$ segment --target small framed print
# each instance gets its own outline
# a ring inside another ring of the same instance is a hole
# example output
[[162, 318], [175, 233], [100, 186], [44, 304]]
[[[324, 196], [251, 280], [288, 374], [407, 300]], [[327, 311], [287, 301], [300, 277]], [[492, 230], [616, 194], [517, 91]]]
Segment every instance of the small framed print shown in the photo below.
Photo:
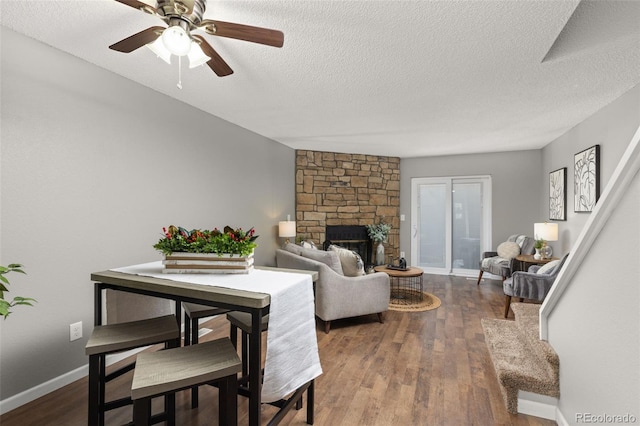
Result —
[[600, 194], [600, 172], [599, 168], [600, 158], [600, 145], [595, 145], [574, 155], [574, 212], [591, 212], [599, 198]]
[[566, 192], [567, 172], [567, 168], [565, 167], [549, 173], [549, 219], [551, 220], [566, 221]]

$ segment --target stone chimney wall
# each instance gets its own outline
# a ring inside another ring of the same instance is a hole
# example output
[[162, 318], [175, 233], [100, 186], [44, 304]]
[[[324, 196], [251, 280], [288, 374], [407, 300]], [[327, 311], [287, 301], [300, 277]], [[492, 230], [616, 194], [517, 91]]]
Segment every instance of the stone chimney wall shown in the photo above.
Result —
[[358, 225], [377, 224], [382, 220], [392, 226], [388, 241], [385, 245], [385, 255], [398, 258], [399, 251], [400, 159], [396, 157], [389, 157], [359, 154], [349, 154], [301, 150], [296, 150], [296, 216], [297, 238], [311, 240], [320, 247], [325, 239], [325, 225]]

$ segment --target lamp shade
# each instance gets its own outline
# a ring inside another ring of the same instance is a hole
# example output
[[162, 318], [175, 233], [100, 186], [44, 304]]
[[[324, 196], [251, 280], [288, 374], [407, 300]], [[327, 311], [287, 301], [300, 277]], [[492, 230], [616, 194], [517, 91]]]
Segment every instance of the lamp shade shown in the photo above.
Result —
[[156, 56], [160, 58], [168, 64], [171, 64], [171, 53], [167, 50], [162, 41], [161, 38], [157, 38], [154, 42], [146, 45], [148, 48], [156, 54]]
[[279, 224], [279, 237], [283, 238], [294, 237], [296, 236], [296, 222], [294, 221], [280, 221]]
[[208, 62], [211, 58], [205, 54], [199, 44], [193, 41], [191, 43], [191, 49], [188, 54], [189, 64], [189, 68], [194, 68], [198, 66], [202, 65]]
[[546, 241], [558, 241], [558, 224], [554, 223], [549, 223], [545, 222], [543, 223], [534, 223], [534, 239], [542, 239]]

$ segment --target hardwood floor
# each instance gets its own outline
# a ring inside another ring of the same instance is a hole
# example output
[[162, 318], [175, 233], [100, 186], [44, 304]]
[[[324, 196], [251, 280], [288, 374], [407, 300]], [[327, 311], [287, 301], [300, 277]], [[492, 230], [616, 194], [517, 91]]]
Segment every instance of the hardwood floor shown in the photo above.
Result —
[[[480, 323], [481, 318], [501, 318], [503, 314], [503, 296], [501, 282], [484, 280], [479, 287], [474, 279], [425, 275], [425, 290], [441, 298], [442, 304], [437, 310], [416, 313], [386, 312], [384, 324], [378, 324], [376, 315], [332, 322], [331, 334], [323, 333], [323, 323], [317, 326], [318, 344], [324, 374], [316, 380], [315, 425], [364, 425], [368, 426], [415, 425], [556, 425], [554, 421], [523, 415], [509, 415], [504, 406]], [[86, 425], [87, 397], [87, 382], [85, 378], [1, 416], [1, 426]], [[177, 396], [178, 425], [217, 425], [217, 392], [215, 388], [204, 386], [200, 393], [200, 409], [190, 410], [190, 394], [181, 391]], [[203, 326], [214, 330], [203, 337], [202, 341], [228, 335], [228, 324], [224, 316], [203, 322]], [[131, 408], [125, 407], [107, 414], [107, 425], [120, 425], [130, 420]], [[130, 372], [108, 388], [109, 395], [126, 395], [129, 389], [131, 376]], [[305, 409], [289, 412], [281, 425], [305, 425]], [[239, 397], [239, 424], [247, 424], [247, 404], [245, 398]], [[277, 409], [265, 405], [262, 411], [264, 425]]]

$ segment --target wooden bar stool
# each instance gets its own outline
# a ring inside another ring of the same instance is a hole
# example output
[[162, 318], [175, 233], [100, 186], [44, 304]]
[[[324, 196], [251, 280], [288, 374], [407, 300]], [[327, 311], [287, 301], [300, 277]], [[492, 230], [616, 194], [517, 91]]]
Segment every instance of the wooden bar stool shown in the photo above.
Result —
[[168, 413], [167, 424], [175, 426], [175, 392], [204, 384], [217, 383], [219, 390], [219, 425], [237, 425], [237, 374], [241, 369], [241, 362], [234, 347], [228, 337], [195, 345], [185, 346], [152, 353], [143, 353], [138, 356], [131, 389], [131, 396], [134, 406], [134, 424], [138, 426], [146, 426], [150, 424], [151, 412], [151, 398], [159, 396], [169, 397], [169, 403], [164, 408]]
[[[199, 338], [199, 320], [201, 319], [223, 314], [229, 312], [229, 309], [226, 309], [186, 302], [182, 302], [182, 306], [184, 311], [184, 346], [188, 346], [192, 344], [198, 344]], [[198, 392], [198, 386], [192, 387], [191, 406], [193, 408], [197, 408], [199, 399]]]
[[171, 315], [161, 317], [130, 322], [101, 325], [95, 327], [85, 347], [85, 352], [89, 357], [89, 400], [88, 421], [89, 425], [104, 426], [104, 412], [120, 407], [131, 404], [132, 400], [128, 397], [110, 401], [106, 401], [105, 392], [106, 383], [135, 368], [135, 361], [106, 375], [106, 356], [110, 354], [161, 343], [167, 348], [180, 346], [180, 333], [176, 317]]
[[[251, 314], [245, 312], [234, 311], [227, 313], [227, 318], [230, 323], [230, 339], [237, 349], [237, 337], [238, 329], [242, 330], [242, 347], [241, 351], [242, 361], [242, 375], [239, 381], [239, 392], [244, 396], [249, 396], [251, 391], [248, 386], [249, 364], [249, 336], [252, 332], [251, 325]], [[314, 379], [295, 392], [288, 400], [277, 401], [269, 404], [282, 408], [272, 420], [269, 424], [278, 424], [288, 410], [284, 408], [295, 403], [295, 408], [298, 410], [303, 407], [302, 398], [302, 393], [306, 390], [308, 403], [307, 410], [307, 424], [313, 424], [314, 420]], [[269, 315], [262, 316], [261, 327], [261, 332], [268, 330]]]
[[[242, 345], [241, 349], [242, 359], [242, 372], [241, 383], [246, 381], [249, 373], [249, 368], [248, 364], [249, 356], [249, 336], [252, 332], [251, 327], [251, 314], [245, 312], [234, 311], [227, 313], [227, 319], [230, 323], [230, 340], [237, 349], [237, 343], [238, 329], [242, 330]], [[261, 333], [268, 329], [269, 314], [263, 316], [261, 322]]]

